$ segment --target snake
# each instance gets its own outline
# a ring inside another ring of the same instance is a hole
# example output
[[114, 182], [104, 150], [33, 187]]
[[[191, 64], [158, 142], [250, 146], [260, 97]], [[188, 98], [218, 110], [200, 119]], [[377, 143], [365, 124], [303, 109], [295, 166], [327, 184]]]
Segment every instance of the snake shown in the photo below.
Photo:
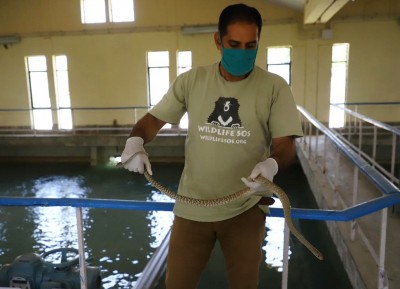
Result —
[[[241, 198], [254, 194], [254, 191], [247, 187], [229, 195], [215, 199], [198, 199], [180, 195], [170, 190], [158, 182], [146, 171], [144, 173], [145, 178], [156, 188], [163, 193], [177, 202], [181, 202], [186, 204], [205, 207], [210, 207], [221, 206]], [[289, 199], [286, 193], [278, 185], [259, 175], [253, 180], [264, 185], [268, 191], [276, 195], [282, 203], [285, 221], [290, 231], [318, 260], [324, 260], [322, 253], [317, 249], [297, 230], [292, 221], [291, 214], [291, 207]]]

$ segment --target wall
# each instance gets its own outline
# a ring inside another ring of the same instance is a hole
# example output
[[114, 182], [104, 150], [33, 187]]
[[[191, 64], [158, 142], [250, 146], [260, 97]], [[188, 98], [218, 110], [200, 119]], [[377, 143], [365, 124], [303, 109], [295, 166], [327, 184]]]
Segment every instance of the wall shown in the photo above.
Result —
[[[191, 1], [175, 0], [153, 1], [135, 1], [136, 22], [132, 23], [81, 25], [79, 0], [2, 0], [0, 4], [0, 35], [19, 34], [22, 38], [21, 42], [5, 48], [0, 47], [0, 108], [30, 108], [25, 67], [25, 56], [46, 55], [50, 64], [52, 55], [66, 54], [68, 58], [70, 90], [72, 107], [133, 106], [144, 106], [148, 104], [147, 88], [146, 51], [169, 50], [171, 57], [171, 81], [176, 74], [175, 65], [175, 52], [179, 50], [191, 50], [193, 54], [193, 67], [219, 61], [219, 54], [213, 42], [212, 34], [183, 35], [180, 30], [182, 26], [199, 25], [215, 25], [220, 11], [233, 1]], [[379, 1], [381, 6], [372, 5], [370, 1], [351, 2], [327, 25], [303, 25], [301, 12], [255, 0], [243, 2], [258, 8], [262, 14], [264, 21], [257, 64], [265, 68], [267, 46], [293, 45], [292, 87], [296, 102], [303, 106], [323, 122], [328, 121], [329, 105], [331, 44], [337, 42], [350, 42], [348, 101], [395, 101], [399, 99], [400, 49], [400, 28], [395, 16], [399, 14], [399, 1], [391, 0]], [[75, 119], [78, 125], [96, 124], [109, 125], [116, 121], [120, 124], [132, 123], [132, 115], [113, 112], [99, 114], [79, 113]], [[1, 126], [30, 126], [30, 116], [25, 113], [0, 112]], [[386, 121], [400, 121], [400, 113], [374, 110], [374, 117]], [[332, 39], [321, 39], [321, 31], [325, 28], [333, 29]], [[54, 89], [50, 88], [54, 104]]]

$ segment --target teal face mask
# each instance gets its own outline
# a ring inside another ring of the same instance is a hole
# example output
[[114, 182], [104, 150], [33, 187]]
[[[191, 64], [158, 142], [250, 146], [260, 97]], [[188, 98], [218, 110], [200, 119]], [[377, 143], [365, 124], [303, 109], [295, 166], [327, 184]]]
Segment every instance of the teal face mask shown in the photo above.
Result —
[[220, 40], [222, 51], [222, 58], [221, 62], [224, 69], [232, 75], [237, 76], [241, 76], [245, 75], [251, 71], [254, 67], [256, 57], [258, 48], [256, 49], [236, 49], [224, 48], [222, 45], [222, 41]]

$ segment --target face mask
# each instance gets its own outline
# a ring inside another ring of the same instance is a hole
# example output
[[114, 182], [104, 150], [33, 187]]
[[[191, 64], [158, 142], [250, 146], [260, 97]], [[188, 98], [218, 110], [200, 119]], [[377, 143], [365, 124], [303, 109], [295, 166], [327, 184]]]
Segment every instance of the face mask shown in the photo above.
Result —
[[251, 71], [254, 67], [257, 52], [258, 48], [253, 50], [254, 49], [235, 49], [225, 48], [222, 46], [222, 42], [220, 39], [221, 43], [222, 53], [222, 58], [221, 62], [223, 66], [223, 68], [227, 71], [232, 75], [237, 76], [241, 76], [245, 75]]

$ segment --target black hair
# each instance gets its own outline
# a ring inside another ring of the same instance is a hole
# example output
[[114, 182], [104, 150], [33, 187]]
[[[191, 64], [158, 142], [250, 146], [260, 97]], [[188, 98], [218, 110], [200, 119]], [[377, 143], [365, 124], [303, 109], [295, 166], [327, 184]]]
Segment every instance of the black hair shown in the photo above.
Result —
[[256, 8], [251, 7], [241, 3], [239, 4], [235, 4], [228, 6], [224, 8], [219, 17], [218, 30], [221, 36], [221, 37], [227, 34], [227, 26], [233, 23], [238, 22], [244, 22], [252, 24], [256, 24], [258, 28], [258, 35], [260, 35], [262, 26], [262, 20], [261, 16], [259, 12]]

